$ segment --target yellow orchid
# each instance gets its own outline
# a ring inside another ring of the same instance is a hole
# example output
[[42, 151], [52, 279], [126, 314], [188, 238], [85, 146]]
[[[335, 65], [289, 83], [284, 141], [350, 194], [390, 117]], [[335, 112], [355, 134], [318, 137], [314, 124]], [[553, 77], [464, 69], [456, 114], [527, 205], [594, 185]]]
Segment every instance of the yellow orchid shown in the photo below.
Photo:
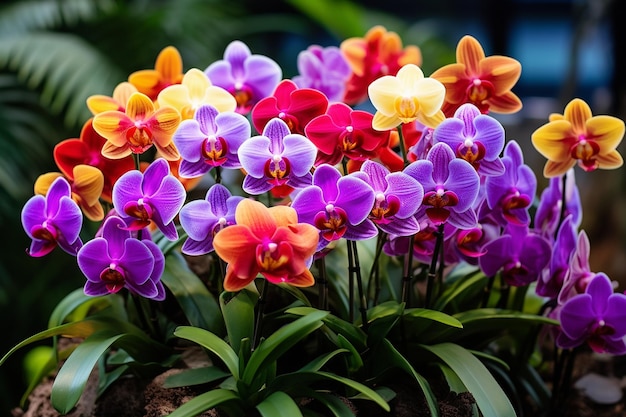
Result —
[[129, 75], [128, 81], [136, 87], [138, 91], [150, 97], [150, 99], [155, 100], [160, 92], [168, 86], [180, 83], [183, 77], [183, 67], [182, 58], [178, 50], [172, 46], [168, 46], [161, 51], [157, 57], [154, 69], [146, 69], [137, 71]]
[[617, 118], [606, 115], [593, 116], [589, 105], [581, 99], [573, 99], [565, 108], [563, 115], [557, 114], [550, 115], [549, 122], [536, 130], [531, 137], [532, 142], [538, 152], [548, 159], [543, 172], [544, 176], [548, 178], [564, 174], [578, 162], [579, 166], [586, 171], [592, 171], [599, 168], [604, 169], [614, 169], [623, 165], [623, 159], [616, 149], [625, 134], [625, 126], [623, 121]]
[[126, 104], [130, 96], [134, 93], [138, 91], [134, 85], [128, 82], [122, 82], [116, 86], [111, 97], [104, 95], [93, 95], [87, 98], [87, 106], [93, 115], [106, 111], [115, 110], [124, 112]]
[[368, 89], [369, 97], [377, 111], [372, 122], [372, 126], [376, 130], [383, 131], [395, 128], [402, 123], [409, 123], [416, 120], [429, 127], [436, 127], [445, 117], [441, 109], [445, 95], [445, 88], [442, 83], [432, 78], [426, 78], [420, 68], [413, 64], [407, 64], [400, 69], [396, 76], [384, 76], [372, 82]]
[[218, 86], [214, 86], [204, 72], [196, 68], [191, 68], [183, 77], [181, 84], [172, 85], [162, 90], [157, 99], [159, 106], [169, 106], [178, 110], [183, 120], [190, 119], [194, 116], [196, 109], [203, 105], [208, 104], [216, 108], [219, 112], [234, 111], [237, 105], [235, 97], [226, 90]]

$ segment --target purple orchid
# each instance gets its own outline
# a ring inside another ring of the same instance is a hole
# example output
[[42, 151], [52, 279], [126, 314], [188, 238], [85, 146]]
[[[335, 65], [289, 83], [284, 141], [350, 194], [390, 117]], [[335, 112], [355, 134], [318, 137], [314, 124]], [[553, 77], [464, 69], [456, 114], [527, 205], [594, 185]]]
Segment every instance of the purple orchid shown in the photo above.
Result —
[[454, 245], [454, 250], [458, 253], [459, 258], [472, 265], [478, 265], [479, 258], [485, 254], [484, 246], [488, 243], [500, 236], [500, 227], [488, 219], [480, 220], [475, 227], [464, 230], [456, 230], [451, 241]]
[[467, 229], [475, 227], [477, 223], [476, 214], [472, 207], [479, 193], [479, 177], [474, 168], [467, 161], [455, 157], [454, 153], [449, 145], [440, 142], [434, 145], [429, 152], [426, 159], [415, 161], [405, 168], [404, 172], [421, 183], [424, 189], [424, 195], [422, 204], [415, 215], [419, 221], [427, 216], [436, 226], [447, 222], [456, 227], [462, 229]]
[[[545, 236], [552, 238], [555, 234], [561, 212], [563, 194], [562, 189], [563, 178], [561, 176], [551, 178], [548, 186], [542, 192], [534, 220], [534, 225], [536, 229], [540, 229]], [[564, 216], [572, 215], [572, 224], [578, 228], [582, 220], [582, 209], [580, 195], [575, 180], [574, 169], [570, 169], [566, 174], [566, 204]]]
[[213, 238], [219, 231], [226, 227], [235, 223], [235, 211], [237, 204], [244, 198], [239, 196], [232, 196], [228, 189], [224, 186], [220, 184], [214, 184], [208, 191], [204, 200], [197, 200], [187, 203], [180, 211], [179, 217], [181, 225], [188, 236], [182, 247], [182, 252], [188, 255], [202, 255], [213, 251]]
[[552, 254], [550, 261], [549, 268], [544, 270], [542, 276], [538, 279], [536, 289], [537, 294], [545, 297], [556, 298], [561, 290], [566, 276], [570, 268], [571, 259], [576, 247], [577, 242], [576, 227], [573, 223], [572, 216], [570, 215], [563, 221], [553, 245]]
[[590, 245], [589, 238], [584, 230], [579, 232], [576, 247], [571, 258], [569, 268], [564, 278], [563, 284], [558, 296], [558, 303], [563, 304], [569, 299], [584, 292], [590, 281], [596, 274], [591, 271], [589, 260], [590, 250]]
[[407, 236], [413, 235], [419, 231], [419, 224], [414, 216], [422, 201], [424, 193], [422, 185], [413, 178], [402, 172], [391, 173], [388, 169], [379, 163], [368, 160], [363, 163], [360, 171], [351, 175], [361, 179], [371, 186], [375, 194], [375, 201], [369, 217], [381, 230], [392, 235]]
[[276, 62], [263, 55], [252, 54], [247, 45], [240, 41], [233, 41], [225, 48], [224, 59], [212, 63], [205, 71], [212, 84], [223, 88], [230, 92], [235, 98], [237, 102], [237, 113], [247, 114], [260, 99], [270, 96], [282, 78], [282, 70]]
[[85, 294], [91, 296], [99, 296], [117, 292], [125, 287], [130, 291], [143, 297], [161, 301], [165, 298], [165, 289], [160, 279], [164, 269], [165, 263], [164, 256], [156, 244], [149, 239], [139, 240], [133, 237], [130, 231], [126, 229], [124, 220], [116, 216], [111, 216], [106, 219], [102, 228], [102, 235], [86, 243], [78, 253], [77, 258], [79, 267], [87, 279], [84, 289]]
[[[406, 236], [390, 235], [383, 247], [383, 251], [390, 256], [402, 256], [408, 253], [410, 241], [413, 245], [413, 256], [416, 261], [426, 264], [431, 264], [437, 237], [438, 229], [431, 221], [426, 218], [419, 223], [420, 230], [412, 237]], [[452, 239], [457, 229], [448, 223], [445, 223], [443, 232], [444, 244], [444, 263], [450, 265], [458, 262], [459, 257], [454, 250], [447, 250], [447, 247]]]
[[71, 199], [71, 186], [64, 177], [58, 177], [51, 185], [45, 197], [41, 195], [35, 195], [27, 201], [21, 212], [21, 219], [24, 230], [32, 240], [28, 253], [31, 257], [41, 257], [48, 254], [57, 246], [74, 257], [82, 245], [79, 235], [82, 226], [83, 216], [78, 204]]
[[482, 271], [488, 276], [494, 276], [500, 271], [505, 281], [511, 286], [524, 286], [537, 280], [541, 272], [548, 264], [551, 254], [551, 247], [549, 242], [541, 236], [529, 230], [527, 226], [522, 226], [511, 223], [506, 227], [503, 235], [483, 246], [484, 255], [479, 258], [479, 264]]
[[352, 73], [352, 70], [338, 47], [332, 46], [324, 48], [317, 45], [312, 45], [306, 50], [300, 52], [297, 59], [297, 63], [299, 74], [292, 79], [299, 88], [312, 88], [324, 93], [330, 102], [338, 102], [342, 101], [346, 90], [347, 81]]
[[499, 156], [503, 149], [505, 140], [505, 134], [504, 129], [500, 123], [492, 117], [481, 113], [479, 109], [472, 104], [468, 103], [459, 107], [452, 118], [447, 118], [434, 129], [433, 136], [435, 143], [443, 142], [449, 145], [458, 157], [463, 159], [472, 164], [481, 177], [490, 176], [497, 176], [504, 173], [504, 166]]
[[581, 345], [586, 342], [595, 352], [619, 355], [626, 353], [626, 295], [614, 292], [610, 279], [604, 273], [598, 273], [591, 280], [584, 294], [577, 295], [567, 301], [560, 310], [559, 315], [561, 330], [556, 340], [557, 345], [561, 348], [570, 349]]
[[239, 158], [243, 168], [247, 173], [242, 186], [243, 190], [250, 194], [257, 195], [264, 193], [275, 187], [286, 185], [295, 188], [301, 188], [311, 184], [311, 176], [310, 172], [317, 154], [317, 150], [313, 143], [304, 136], [299, 134], [292, 134], [284, 121], [278, 118], [274, 118], [268, 122], [263, 131], [262, 135], [252, 137], [243, 143], [239, 149]]
[[144, 173], [135, 170], [125, 173], [115, 184], [113, 190], [113, 204], [118, 214], [126, 221], [129, 230], [139, 230], [149, 225], [152, 220], [168, 240], [175, 240], [179, 237], [173, 220], [183, 205], [186, 195], [185, 189], [179, 180], [170, 174], [168, 162], [164, 159], [160, 158], [150, 164]]
[[315, 170], [311, 185], [299, 191], [293, 199], [292, 206], [298, 214], [298, 221], [311, 224], [320, 229], [320, 242], [318, 249], [324, 248], [329, 242], [337, 240], [343, 237], [349, 240], [361, 240], [368, 239], [377, 235], [377, 228], [368, 217], [374, 205], [375, 197], [374, 190], [365, 182], [359, 178], [350, 175], [342, 177], [340, 172], [334, 167], [323, 163]]
[[505, 167], [505, 173], [499, 176], [493, 176], [487, 177], [485, 184], [487, 202], [493, 217], [500, 225], [504, 226], [509, 223], [521, 225], [527, 225], [531, 222], [528, 210], [536, 192], [537, 180], [531, 168], [523, 163], [523, 153], [516, 141], [509, 141], [505, 147], [502, 161]]
[[174, 134], [172, 139], [182, 157], [179, 169], [179, 173], [182, 178], [195, 178], [203, 175], [215, 167], [220, 167], [238, 170], [241, 166], [237, 153], [241, 144], [250, 137], [251, 131], [250, 124], [246, 118], [240, 114], [233, 112], [227, 112], [219, 113], [217, 109], [209, 105], [203, 105], [197, 109], [193, 119], [184, 120]]

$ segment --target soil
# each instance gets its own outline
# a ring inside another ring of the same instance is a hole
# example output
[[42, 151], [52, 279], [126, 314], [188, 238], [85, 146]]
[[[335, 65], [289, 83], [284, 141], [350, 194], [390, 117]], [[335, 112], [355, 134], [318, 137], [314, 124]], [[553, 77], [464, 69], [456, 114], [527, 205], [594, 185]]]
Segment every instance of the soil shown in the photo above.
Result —
[[[100, 398], [96, 399], [97, 375], [92, 374], [85, 391], [78, 404], [67, 416], [72, 417], [158, 417], [165, 416], [190, 399], [207, 389], [207, 387], [164, 388], [163, 383], [168, 376], [181, 370], [171, 369], [151, 380], [143, 381], [134, 377], [123, 378], [109, 388]], [[423, 396], [414, 394], [420, 389], [409, 380], [400, 379], [387, 385], [397, 394], [389, 403], [392, 408], [390, 413], [381, 412], [380, 408], [370, 401], [342, 399], [358, 417], [378, 417], [382, 416], [409, 417], [425, 417], [429, 416]], [[572, 388], [562, 407], [548, 416], [544, 410], [527, 410], [526, 415], [553, 417], [616, 417], [626, 415], [626, 409], [623, 399], [616, 404], [606, 405], [597, 404], [580, 392]], [[433, 384], [433, 389], [438, 399], [441, 417], [471, 417], [475, 403], [471, 394], [465, 393], [458, 394], [448, 391], [445, 383]], [[626, 376], [626, 358], [600, 359], [587, 352], [578, 356], [573, 377], [573, 381], [590, 372], [595, 372], [622, 378]], [[12, 417], [57, 417], [61, 415], [50, 405], [50, 394], [53, 379], [46, 380], [35, 389], [29, 398], [29, 407], [25, 410], [15, 408], [12, 412]], [[208, 410], [200, 417], [228, 417], [216, 410]], [[202, 356], [196, 354], [186, 358], [187, 365], [193, 366], [194, 361], [203, 361]], [[323, 412], [323, 408], [315, 411]]]

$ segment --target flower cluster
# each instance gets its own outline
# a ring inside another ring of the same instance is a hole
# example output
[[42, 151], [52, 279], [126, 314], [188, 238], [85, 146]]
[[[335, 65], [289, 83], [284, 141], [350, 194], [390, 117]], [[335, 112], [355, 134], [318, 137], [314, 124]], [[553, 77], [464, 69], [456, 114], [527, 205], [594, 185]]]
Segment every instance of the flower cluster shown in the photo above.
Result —
[[[182, 58], [176, 49], [168, 46], [157, 57], [154, 70], [135, 71], [108, 96], [93, 96], [86, 102], [94, 117], [86, 122], [79, 139], [69, 139], [57, 144], [53, 155], [61, 173], [44, 174], [35, 184], [36, 195], [23, 207], [22, 222], [32, 242], [28, 254], [41, 257], [57, 246], [74, 256], [87, 279], [84, 293], [95, 296], [127, 290], [132, 294], [160, 301], [168, 296], [160, 279], [166, 259], [154, 240], [155, 234], [180, 244], [183, 255], [200, 256], [213, 253], [226, 264], [222, 287], [231, 293], [244, 289], [260, 275], [271, 283], [307, 287], [316, 283], [310, 265], [334, 250], [340, 238], [352, 242], [377, 238], [385, 256], [409, 258], [438, 270], [461, 264], [471, 264], [492, 280], [501, 277], [501, 288], [530, 286], [552, 306], [548, 314], [562, 323], [555, 341], [564, 349], [588, 343], [595, 351], [626, 354], [626, 295], [615, 293], [607, 276], [589, 271], [589, 242], [581, 225], [581, 207], [573, 174], [577, 162], [585, 171], [621, 167], [622, 159], [615, 149], [624, 135], [624, 122], [611, 116], [593, 116], [587, 103], [577, 98], [532, 135], [532, 143], [548, 160], [543, 173], [551, 182], [540, 196], [534, 221], [530, 214], [538, 183], [516, 140], [507, 140], [502, 124], [491, 114], [518, 112], [522, 103], [511, 90], [520, 75], [521, 65], [510, 57], [486, 56], [479, 42], [469, 35], [461, 39], [456, 50], [457, 62], [443, 67], [426, 77], [420, 67], [421, 57], [418, 47], [403, 47], [397, 35], [376, 26], [363, 38], [351, 38], [336, 47], [312, 46], [298, 56], [299, 76], [284, 80], [281, 68], [270, 58], [254, 54], [239, 40], [227, 46], [222, 60], [183, 72]], [[84, 244], [79, 237], [83, 220], [81, 212], [91, 221], [103, 221], [98, 235]], [[187, 201], [187, 193], [203, 179], [211, 181], [205, 199]], [[352, 107], [370, 98], [374, 113]], [[411, 275], [416, 267], [409, 261], [406, 273]]]

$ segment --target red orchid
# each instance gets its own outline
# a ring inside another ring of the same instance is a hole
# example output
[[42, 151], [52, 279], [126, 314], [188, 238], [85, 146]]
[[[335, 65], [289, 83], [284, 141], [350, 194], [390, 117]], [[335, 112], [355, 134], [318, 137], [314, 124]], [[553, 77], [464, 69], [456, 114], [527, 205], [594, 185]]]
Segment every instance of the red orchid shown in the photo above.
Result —
[[327, 110], [328, 104], [328, 100], [326, 96], [317, 90], [309, 88], [298, 88], [296, 84], [290, 80], [283, 80], [278, 85], [274, 91], [273, 95], [262, 99], [256, 104], [252, 110], [252, 121], [255, 128], [258, 132], [262, 132], [266, 124], [273, 118], [277, 117], [286, 122], [292, 134], [293, 133], [304, 134], [304, 130], [307, 124], [314, 118], [323, 114]]
[[471, 103], [475, 105], [485, 114], [489, 112], [502, 113], [514, 113], [521, 109], [522, 105], [521, 101], [511, 90], [521, 75], [521, 64], [513, 58], [497, 55], [486, 57], [483, 49], [479, 42], [473, 37], [466, 35], [459, 41], [456, 51], [456, 57], [457, 63], [447, 65], [434, 72], [431, 76], [443, 83], [446, 88], [446, 96], [442, 110], [447, 117], [452, 117], [454, 113], [462, 104]]
[[399, 69], [403, 66], [410, 63], [420, 66], [422, 62], [421, 50], [416, 46], [408, 46], [403, 48], [402, 41], [396, 32], [388, 32], [383, 26], [375, 26], [368, 31], [364, 38], [355, 37], [344, 40], [341, 44], [341, 50], [351, 67], [353, 73], [348, 82], [344, 102], [350, 105], [358, 104], [367, 98], [368, 88], [372, 81], [386, 75], [396, 75]]
[[79, 165], [83, 164], [98, 168], [102, 173], [104, 177], [104, 181], [101, 198], [106, 201], [111, 202], [111, 195], [113, 185], [121, 175], [134, 168], [134, 163], [132, 157], [128, 156], [120, 159], [110, 159], [102, 155], [101, 151], [107, 140], [95, 131], [92, 124], [93, 119], [91, 118], [84, 124], [80, 134], [80, 138], [66, 139], [55, 146], [54, 151], [54, 159], [59, 169], [70, 181], [74, 181], [74, 168]]
[[298, 215], [292, 207], [278, 206], [268, 208], [261, 203], [250, 199], [243, 199], [237, 206], [235, 214], [236, 224], [225, 228], [215, 235], [213, 243], [216, 252], [228, 265], [223, 285], [226, 291], [238, 291], [252, 283], [259, 273], [274, 284], [283, 283], [303, 287], [311, 286], [316, 282], [306, 264], [316, 251], [320, 232], [312, 225], [298, 222]]
[[[93, 221], [101, 221], [104, 217], [104, 210], [99, 200], [102, 192], [104, 181], [103, 174], [98, 168], [84, 164], [74, 166], [72, 170], [72, 176], [66, 178], [70, 184], [71, 188], [71, 197], [79, 206], [87, 218]], [[35, 194], [46, 195], [51, 185], [58, 178], [64, 175], [58, 172], [51, 172], [39, 176], [36, 181], [34, 187]]]
[[136, 87], [138, 91], [146, 95], [152, 100], [156, 100], [159, 93], [168, 86], [181, 83], [183, 78], [183, 69], [182, 58], [178, 50], [172, 46], [168, 46], [161, 51], [157, 57], [154, 69], [147, 69], [134, 72], [129, 76], [128, 81]]
[[315, 117], [305, 128], [306, 136], [318, 147], [318, 153], [315, 165], [317, 166], [323, 163], [335, 165], [341, 161], [344, 156], [353, 161], [364, 161], [375, 157], [377, 149], [381, 147], [389, 137], [389, 132], [373, 130], [372, 125], [373, 114], [360, 110], [353, 110], [347, 105], [343, 103], [332, 103], [325, 114]]

